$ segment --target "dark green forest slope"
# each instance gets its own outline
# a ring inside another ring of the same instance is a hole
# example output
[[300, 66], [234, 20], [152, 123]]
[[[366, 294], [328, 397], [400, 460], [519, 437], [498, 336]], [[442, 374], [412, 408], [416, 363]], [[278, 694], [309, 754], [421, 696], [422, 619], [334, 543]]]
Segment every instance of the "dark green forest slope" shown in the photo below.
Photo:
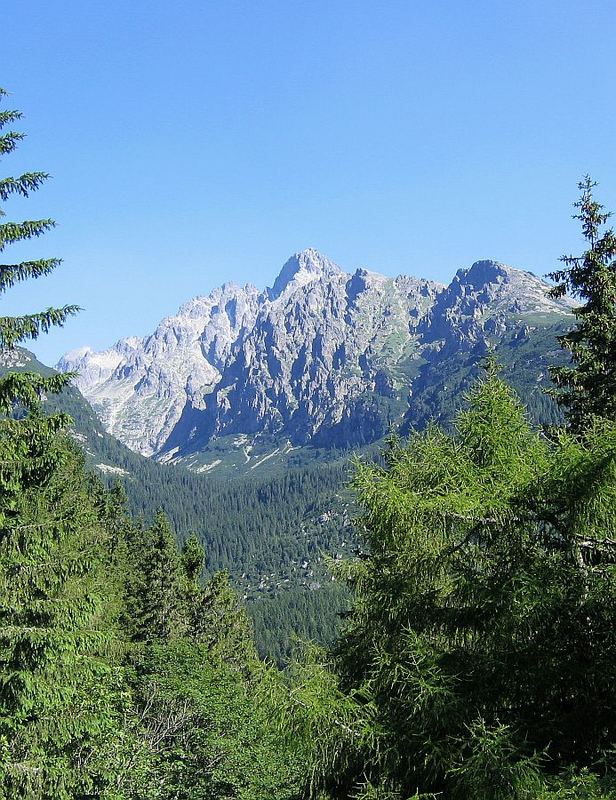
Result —
[[[73, 418], [72, 435], [84, 450], [89, 467], [95, 468], [109, 487], [118, 479], [125, 489], [131, 514], [149, 523], [158, 510], [163, 510], [182, 537], [193, 531], [205, 547], [207, 575], [226, 568], [245, 599], [254, 621], [259, 652], [280, 662], [288, 658], [295, 637], [330, 642], [339, 627], [339, 613], [345, 609], [348, 595], [344, 587], [333, 579], [323, 560], [324, 554], [340, 558], [356, 547], [351, 522], [354, 512], [349, 487], [351, 453], [304, 449], [305, 466], [260, 475], [236, 478], [230, 482], [221, 477], [198, 474], [180, 465], [163, 465], [134, 453], [106, 432], [79, 390], [69, 386], [60, 394], [47, 396], [46, 405], [51, 412], [64, 411]], [[527, 331], [499, 349], [498, 355], [505, 366], [505, 373], [524, 398], [534, 420], [547, 425], [560, 419], [556, 404], [543, 392], [548, 362], [560, 356], [556, 336], [564, 325]], [[480, 353], [457, 353], [432, 365], [427, 363], [422, 368], [402, 430], [425, 427], [431, 418], [447, 425], [479, 371]], [[45, 375], [55, 374], [24, 350], [13, 366], [14, 370], [34, 369]], [[365, 457], [378, 452], [378, 446], [364, 449]]]

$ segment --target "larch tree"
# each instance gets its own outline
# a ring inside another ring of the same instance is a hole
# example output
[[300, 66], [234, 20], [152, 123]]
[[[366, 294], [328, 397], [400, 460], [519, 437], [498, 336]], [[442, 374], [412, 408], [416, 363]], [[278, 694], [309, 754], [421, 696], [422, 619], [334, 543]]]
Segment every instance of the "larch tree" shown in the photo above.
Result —
[[616, 427], [597, 429], [584, 441], [565, 433], [551, 442], [532, 429], [520, 402], [500, 378], [495, 364], [488, 360], [486, 373], [469, 394], [467, 408], [458, 414], [453, 435], [434, 427], [403, 442], [393, 442], [380, 464], [359, 464], [355, 484], [363, 514], [360, 520], [361, 558], [338, 566], [341, 577], [348, 576], [355, 591], [354, 604], [336, 649], [328, 687], [327, 668], [317, 682], [317, 702], [304, 697], [290, 716], [302, 721], [312, 704], [322, 710], [312, 725], [316, 757], [311, 769], [325, 797], [400, 800], [417, 796], [483, 800], [614, 795], [570, 792], [567, 774], [589, 771], [588, 787], [612, 769], [616, 730], [616, 574], [612, 556], [616, 545]]

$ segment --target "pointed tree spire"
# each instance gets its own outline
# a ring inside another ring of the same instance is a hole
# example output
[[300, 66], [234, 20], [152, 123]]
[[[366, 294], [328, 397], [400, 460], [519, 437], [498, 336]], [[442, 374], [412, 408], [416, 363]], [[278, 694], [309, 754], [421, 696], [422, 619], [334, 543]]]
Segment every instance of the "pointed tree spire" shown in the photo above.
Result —
[[128, 602], [131, 619], [132, 637], [137, 641], [171, 640], [181, 637], [186, 631], [187, 624], [183, 598], [185, 579], [184, 568], [169, 521], [163, 512], [159, 510], [151, 527], [144, 531], [133, 540], [130, 556], [134, 567], [128, 588]]
[[579, 256], [564, 255], [561, 259], [565, 267], [548, 274], [556, 283], [551, 292], [552, 297], [560, 297], [568, 292], [583, 303], [574, 312], [578, 322], [572, 330], [559, 338], [560, 344], [571, 356], [571, 365], [550, 368], [550, 374], [556, 385], [553, 395], [564, 410], [568, 429], [574, 433], [583, 434], [595, 419], [607, 419], [616, 421], [616, 235], [613, 229], [605, 227], [611, 215], [594, 198], [596, 183], [588, 175], [578, 185], [582, 195], [574, 205], [578, 212], [573, 216], [580, 221], [583, 236], [589, 248]]

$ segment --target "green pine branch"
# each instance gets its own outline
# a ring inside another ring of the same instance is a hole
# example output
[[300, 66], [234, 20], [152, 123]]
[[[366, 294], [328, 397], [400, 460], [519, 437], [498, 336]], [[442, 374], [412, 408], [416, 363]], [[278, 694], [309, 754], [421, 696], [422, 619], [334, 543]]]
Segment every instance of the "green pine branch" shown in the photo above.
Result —
[[9, 372], [0, 379], [0, 414], [11, 414], [16, 403], [31, 410], [39, 407], [42, 396], [46, 394], [58, 394], [66, 387], [75, 376], [75, 373], [60, 373], [45, 377], [37, 373], [31, 372]]
[[6, 265], [0, 264], [0, 292], [5, 291], [16, 283], [32, 278], [37, 278], [51, 273], [55, 268], [61, 264], [61, 259], [55, 258], [49, 259], [41, 259], [23, 262], [13, 265]]
[[26, 239], [38, 237], [56, 226], [53, 219], [44, 219], [42, 220], [26, 220], [20, 223], [11, 222], [0, 225], [0, 253], [4, 250], [6, 245]]
[[11, 176], [4, 179], [0, 180], [0, 199], [6, 201], [11, 194], [18, 194], [24, 197], [28, 197], [30, 192], [36, 191], [49, 176], [48, 173], [40, 172], [33, 172], [31, 173], [26, 173], [16, 178]]
[[47, 334], [53, 326], [62, 326], [68, 317], [76, 314], [81, 308], [76, 305], [67, 305], [61, 308], [50, 308], [38, 313], [16, 317], [0, 317], [0, 341], [3, 347], [12, 348], [17, 344], [29, 339], [34, 340], [42, 333]]
[[0, 137], [0, 154], [9, 154], [15, 150], [19, 142], [25, 138], [25, 135], [21, 133], [13, 131], [8, 132]]
[[14, 110], [6, 110], [0, 112], [0, 129], [6, 125], [19, 120], [22, 119], [23, 115], [21, 112]]

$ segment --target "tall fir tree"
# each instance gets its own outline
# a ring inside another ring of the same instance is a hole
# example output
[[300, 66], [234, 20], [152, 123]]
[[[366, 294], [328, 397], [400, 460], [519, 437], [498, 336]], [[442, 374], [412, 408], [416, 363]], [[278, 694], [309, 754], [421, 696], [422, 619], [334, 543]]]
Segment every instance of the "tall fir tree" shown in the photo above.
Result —
[[603, 206], [595, 200], [593, 192], [596, 185], [587, 175], [578, 186], [582, 194], [574, 206], [579, 211], [573, 216], [580, 221], [583, 236], [588, 244], [588, 249], [579, 256], [565, 255], [561, 259], [565, 267], [548, 274], [556, 283], [550, 293], [559, 298], [568, 292], [583, 302], [574, 312], [578, 322], [575, 328], [559, 338], [561, 346], [571, 354], [572, 365], [552, 367], [550, 373], [557, 387], [553, 393], [558, 403], [564, 408], [568, 429], [581, 435], [595, 419], [605, 419], [616, 421], [616, 235], [612, 228], [605, 227], [611, 214], [603, 211]]
[[[25, 341], [35, 339], [42, 333], [48, 332], [52, 327], [63, 325], [67, 318], [79, 310], [77, 305], [66, 305], [60, 308], [50, 307], [41, 311], [20, 316], [0, 316], [0, 344], [3, 349], [11, 348]], [[62, 262], [57, 258], [39, 258], [11, 264], [0, 264], [0, 292], [4, 292], [18, 282], [47, 275]], [[37, 238], [54, 227], [56, 223], [51, 219], [23, 220], [18, 222], [1, 220], [0, 228], [0, 254], [10, 245], [22, 241]], [[5, 202], [15, 195], [27, 198], [48, 179], [49, 174], [40, 171], [25, 173], [17, 177], [8, 176], [0, 180], [0, 201]], [[19, 393], [18, 388], [23, 385], [23, 391], [28, 397], [30, 393], [28, 385], [41, 390], [54, 390], [67, 383], [71, 376], [54, 377], [47, 383], [39, 376], [28, 372], [20, 375], [12, 375], [6, 384], [0, 384], [0, 397], [10, 396], [10, 392]], [[22, 118], [21, 112], [14, 110], [1, 110], [0, 115], [0, 156], [5, 156], [13, 152], [24, 137], [23, 133], [6, 128]], [[0, 88], [0, 101], [7, 97], [7, 92]], [[6, 212], [0, 208], [0, 218], [6, 217]]]
[[[32, 372], [8, 373], [0, 381], [0, 655], [0, 798], [72, 798], [97, 796], [103, 789], [105, 766], [96, 762], [97, 742], [105, 740], [114, 726], [113, 685], [117, 676], [105, 655], [113, 640], [114, 583], [106, 573], [110, 539], [90, 498], [80, 456], [62, 432], [70, 420], [63, 414], [46, 417], [41, 410], [40, 395], [64, 388], [71, 375], [44, 377]], [[0, 350], [6, 358], [20, 344], [64, 323], [78, 308], [69, 305], [17, 317], [0, 316]], [[0, 293], [21, 281], [46, 275], [61, 263], [55, 257], [0, 265]], [[39, 237], [55, 225], [50, 219], [0, 223], [0, 254], [14, 243]], [[5, 202], [14, 194], [26, 198], [49, 177], [40, 171], [0, 180], [0, 199]], [[16, 110], [0, 111], [0, 155], [10, 155], [24, 135], [6, 127], [22, 118]]]

